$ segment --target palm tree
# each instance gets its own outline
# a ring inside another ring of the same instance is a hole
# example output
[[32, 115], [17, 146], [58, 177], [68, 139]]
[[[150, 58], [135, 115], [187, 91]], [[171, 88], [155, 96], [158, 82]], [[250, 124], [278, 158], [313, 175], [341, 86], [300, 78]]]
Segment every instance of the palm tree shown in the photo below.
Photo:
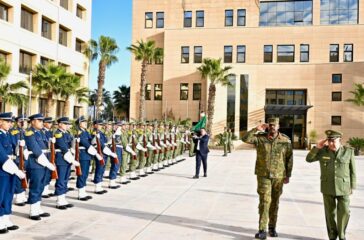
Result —
[[[105, 107], [105, 109], [112, 103], [111, 98], [110, 92], [103, 88], [102, 94], [103, 98], [102, 96], [103, 101], [101, 105]], [[94, 90], [89, 92], [89, 103], [95, 106], [95, 108], [97, 103], [98, 89], [94, 89]], [[94, 119], [98, 118], [99, 116], [102, 120], [103, 117], [100, 115], [96, 116], [96, 109], [94, 109]]]
[[53, 104], [54, 106], [53, 97], [58, 96], [64, 89], [67, 82], [68, 75], [65, 68], [52, 63], [45, 64], [47, 65], [38, 64], [35, 69], [33, 76], [33, 87], [36, 93], [40, 94], [45, 93], [47, 97], [47, 106], [45, 110], [45, 115], [49, 117], [52, 111], [53, 113]]
[[141, 77], [140, 81], [139, 112], [139, 120], [142, 121], [144, 120], [144, 116], [145, 110], [144, 111], [145, 99], [145, 93], [146, 79], [147, 69], [148, 63], [152, 63], [154, 61], [161, 62], [163, 58], [163, 49], [155, 46], [155, 41], [149, 41], [145, 42], [142, 40], [137, 42], [137, 45], [133, 44], [127, 48], [134, 56], [136, 61], [141, 61]]
[[10, 103], [11, 105], [22, 106], [26, 99], [26, 96], [17, 92], [23, 89], [28, 89], [28, 84], [24, 81], [19, 81], [15, 83], [10, 83], [6, 82], [6, 80], [11, 70], [11, 68], [1, 57], [0, 60], [0, 100], [3, 104], [6, 103]]
[[64, 86], [60, 93], [61, 97], [63, 97], [65, 101], [65, 104], [62, 113], [63, 116], [69, 116], [69, 112], [70, 104], [69, 97], [74, 96], [76, 101], [79, 103], [88, 103], [88, 97], [89, 89], [86, 87], [81, 87], [81, 84], [80, 77], [74, 74], [68, 74], [68, 78], [67, 76], [66, 81], [64, 84]]
[[353, 98], [345, 100], [348, 102], [350, 102], [357, 106], [364, 106], [364, 88], [362, 84], [357, 83], [353, 85], [355, 87], [353, 91], [350, 91], [351, 94], [353, 94]]
[[99, 114], [101, 103], [102, 105], [103, 89], [105, 81], [106, 68], [110, 66], [118, 61], [116, 54], [119, 49], [115, 40], [116, 39], [101, 35], [97, 43], [95, 40], [91, 40], [85, 50], [84, 53], [91, 61], [99, 59], [98, 85], [97, 98], [96, 111], [97, 115]]
[[123, 116], [127, 118], [129, 118], [130, 98], [130, 87], [128, 87], [124, 85], [120, 86], [119, 86], [118, 90], [116, 90], [113, 92], [114, 108], [116, 113], [119, 117]]
[[222, 67], [221, 59], [216, 59], [204, 58], [201, 66], [196, 69], [201, 73], [202, 78], [207, 80], [207, 82], [210, 81], [208, 94], [207, 123], [207, 131], [212, 134], [211, 130], [212, 128], [214, 113], [215, 108], [216, 86], [217, 84], [221, 84], [223, 86], [229, 86], [230, 84], [228, 77], [231, 75], [227, 72], [233, 68], [229, 66]]

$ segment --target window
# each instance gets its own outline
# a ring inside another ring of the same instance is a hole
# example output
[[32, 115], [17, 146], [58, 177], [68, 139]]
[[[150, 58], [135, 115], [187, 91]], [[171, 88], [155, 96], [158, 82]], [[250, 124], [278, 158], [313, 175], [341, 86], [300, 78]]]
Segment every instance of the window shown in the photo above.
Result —
[[23, 8], [21, 10], [21, 27], [30, 31], [33, 32], [33, 13]]
[[294, 45], [278, 45], [277, 50], [277, 62], [294, 62]]
[[80, 114], [82, 107], [78, 106], [74, 106], [74, 112], [73, 117], [74, 119], [78, 119], [80, 116]]
[[7, 21], [9, 20], [9, 7], [1, 3], [0, 4], [0, 19]]
[[342, 83], [342, 74], [332, 74], [332, 83]]
[[70, 69], [70, 65], [68, 65], [64, 63], [58, 62], [58, 66], [64, 67], [63, 68], [67, 71], [71, 70]]
[[184, 11], [184, 27], [192, 27], [192, 11]]
[[238, 9], [237, 12], [237, 26], [245, 26], [246, 24], [246, 10], [244, 9]]
[[63, 110], [65, 105], [65, 101], [63, 101], [57, 100], [56, 115], [57, 118], [62, 117], [63, 113]]
[[188, 100], [188, 83], [181, 83], [180, 86], [180, 100]]
[[52, 22], [49, 20], [45, 18], [42, 18], [42, 36], [46, 38], [51, 40], [52, 38]]
[[162, 84], [155, 84], [154, 87], [154, 100], [162, 100]]
[[246, 48], [245, 45], [238, 45], [237, 48], [237, 63], [245, 63]]
[[286, 1], [272, 1], [260, 2], [260, 13], [259, 26], [283, 26], [302, 25], [312, 25], [312, 0], [305, 0], [301, 1], [291, 0]]
[[307, 44], [301, 44], [300, 47], [300, 62], [309, 62], [309, 45]]
[[193, 86], [193, 100], [201, 100], [201, 84], [199, 83], [194, 83]]
[[338, 62], [339, 60], [339, 44], [330, 44], [330, 62]]
[[233, 10], [225, 10], [225, 26], [233, 26]]
[[164, 12], [157, 12], [156, 15], [156, 28], [164, 28]]
[[181, 47], [181, 63], [189, 63], [189, 48], [188, 46], [185, 46]]
[[69, 6], [68, 1], [69, 0], [60, 0], [60, 6], [67, 10], [69, 9], [68, 6]]
[[84, 44], [85, 43], [81, 40], [76, 38], [76, 43], [75, 50], [78, 52], [82, 53]]
[[196, 27], [204, 27], [204, 11], [196, 11]]
[[4, 61], [6, 64], [8, 61], [8, 56], [9, 54], [5, 52], [0, 51], [0, 61]]
[[203, 48], [200, 46], [195, 46], [194, 49], [194, 63], [202, 63], [202, 54]]
[[66, 46], [68, 45], [67, 42], [68, 38], [67, 35], [68, 31], [65, 27], [61, 26], [59, 28], [59, 44]]
[[232, 55], [233, 47], [231, 46], [224, 46], [224, 63], [232, 63]]
[[352, 62], [353, 60], [353, 44], [344, 44], [344, 62]]
[[39, 98], [39, 102], [37, 103], [39, 103], [38, 108], [39, 108], [38, 112], [44, 115], [45, 115], [47, 104], [47, 99], [45, 98]]
[[47, 58], [42, 56], [40, 59], [40, 63], [43, 65], [46, 65], [51, 62], [51, 60]]
[[305, 90], [288, 90], [279, 89], [275, 90], [266, 90], [266, 104], [275, 105], [306, 105], [307, 91]]
[[341, 116], [332, 116], [331, 119], [331, 125], [336, 125], [341, 126]]
[[342, 92], [332, 92], [332, 101], [342, 101]]
[[151, 84], [146, 84], [145, 89], [145, 100], [151, 100]]
[[146, 12], [145, 15], [145, 28], [153, 28], [153, 13], [151, 12]]
[[76, 15], [78, 17], [81, 19], [85, 18], [84, 17], [85, 7], [84, 9], [81, 5], [77, 4]]
[[264, 45], [264, 62], [272, 62], [273, 60], [273, 46], [271, 45]]
[[24, 51], [20, 51], [19, 62], [19, 71], [20, 73], [29, 74], [32, 68], [32, 61], [33, 55]]
[[322, 25], [339, 24], [358, 24], [358, 0], [321, 0], [320, 13], [320, 22]]

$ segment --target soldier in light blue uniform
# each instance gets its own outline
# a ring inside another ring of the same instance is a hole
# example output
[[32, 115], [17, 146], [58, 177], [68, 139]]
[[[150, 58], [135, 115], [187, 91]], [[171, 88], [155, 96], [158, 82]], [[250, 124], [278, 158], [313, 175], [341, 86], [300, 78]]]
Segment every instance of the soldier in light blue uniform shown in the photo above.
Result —
[[14, 194], [15, 186], [15, 182], [16, 176], [21, 179], [25, 178], [25, 174], [19, 170], [17, 166], [14, 162], [15, 145], [13, 143], [12, 138], [9, 132], [8, 132], [13, 121], [12, 115], [11, 111], [7, 113], [1, 113], [0, 116], [0, 168], [0, 232], [1, 234], [5, 233], [9, 230], [15, 230], [19, 228], [19, 227], [13, 224], [10, 219], [10, 215], [12, 212], [12, 202]]
[[[53, 136], [53, 132], [52, 128], [53, 124], [53, 120], [51, 117], [48, 117], [44, 118], [44, 126], [42, 130], [45, 135], [48, 142], [46, 143], [50, 150], [50, 144], [53, 140], [53, 143], [55, 140]], [[46, 174], [45, 181], [44, 185], [45, 185], [42, 195], [42, 198], [48, 198], [52, 195], [49, 190], [49, 186], [52, 179], [51, 178], [51, 171], [48, 169], [46, 169]], [[50, 158], [50, 154], [48, 153], [45, 155], [49, 158]]]
[[57, 197], [57, 201], [56, 208], [63, 210], [73, 207], [73, 205], [68, 203], [66, 199], [67, 187], [68, 182], [71, 169], [71, 165], [80, 166], [79, 162], [75, 160], [75, 158], [71, 151], [73, 138], [71, 134], [68, 131], [71, 125], [68, 117], [62, 117], [57, 120], [58, 128], [55, 132], [54, 136], [56, 140], [55, 144], [56, 160], [56, 165], [58, 174], [58, 178], [55, 185], [55, 194]]
[[39, 220], [43, 217], [48, 217], [51, 215], [49, 213], [45, 213], [41, 208], [41, 197], [44, 187], [45, 180], [46, 174], [46, 169], [53, 171], [55, 170], [55, 166], [50, 163], [46, 155], [49, 151], [46, 143], [47, 141], [46, 137], [42, 131], [43, 127], [43, 122], [44, 118], [42, 114], [38, 113], [28, 117], [32, 126], [26, 130], [25, 135], [25, 140], [27, 148], [31, 153], [29, 156], [28, 163], [27, 172], [29, 179], [29, 189], [28, 204], [30, 204], [30, 214], [29, 218], [33, 220]]

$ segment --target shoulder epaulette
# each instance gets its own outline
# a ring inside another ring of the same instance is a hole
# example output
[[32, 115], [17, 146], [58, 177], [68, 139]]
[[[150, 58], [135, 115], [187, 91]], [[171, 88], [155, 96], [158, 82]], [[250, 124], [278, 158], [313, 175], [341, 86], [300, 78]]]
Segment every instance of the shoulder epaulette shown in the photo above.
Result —
[[13, 136], [19, 133], [19, 130], [15, 129], [11, 131], [11, 135], [13, 135]]
[[57, 138], [61, 138], [62, 137], [62, 133], [60, 131], [59, 133], [55, 133], [54, 137]]
[[27, 136], [28, 137], [33, 135], [35, 133], [31, 130], [27, 130], [26, 132], [25, 130], [25, 136]]

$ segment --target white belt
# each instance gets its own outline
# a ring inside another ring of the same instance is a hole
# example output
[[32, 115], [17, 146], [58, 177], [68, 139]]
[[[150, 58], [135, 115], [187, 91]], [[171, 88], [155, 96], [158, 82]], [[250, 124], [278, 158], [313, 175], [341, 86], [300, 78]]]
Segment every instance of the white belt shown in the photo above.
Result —
[[116, 145], [116, 147], [120, 148], [124, 148], [123, 147], [122, 145]]
[[82, 150], [86, 150], [86, 148], [82, 146], [79, 146], [79, 149]]
[[[50, 153], [50, 150], [48, 150], [44, 149], [43, 151], [42, 149], [42, 153]], [[27, 152], [30, 154], [33, 154], [33, 152], [31, 151]]]
[[55, 149], [55, 152], [63, 152], [59, 149]]

